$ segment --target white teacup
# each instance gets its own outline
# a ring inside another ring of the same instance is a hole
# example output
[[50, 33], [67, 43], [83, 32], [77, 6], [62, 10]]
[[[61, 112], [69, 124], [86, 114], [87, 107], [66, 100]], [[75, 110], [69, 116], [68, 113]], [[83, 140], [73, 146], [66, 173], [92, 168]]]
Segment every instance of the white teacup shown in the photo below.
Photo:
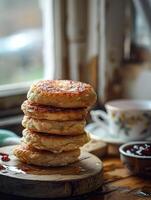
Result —
[[[107, 111], [107, 113], [101, 110], [99, 110], [91, 111], [91, 115], [93, 120], [94, 121], [102, 128], [106, 130], [109, 134], [115, 137], [119, 137], [124, 141], [141, 140], [146, 138], [151, 135], [151, 101], [145, 100], [115, 100], [108, 102], [104, 105]], [[103, 120], [99, 119], [102, 118]]]

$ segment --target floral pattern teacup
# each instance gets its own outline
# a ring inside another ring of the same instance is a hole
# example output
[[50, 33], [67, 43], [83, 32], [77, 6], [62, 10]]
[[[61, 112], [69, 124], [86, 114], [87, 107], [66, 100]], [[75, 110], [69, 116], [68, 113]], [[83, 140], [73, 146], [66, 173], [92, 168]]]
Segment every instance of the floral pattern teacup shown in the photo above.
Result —
[[107, 133], [115, 137], [120, 138], [125, 142], [130, 141], [137, 140], [141, 140], [146, 138], [151, 135], [151, 101], [145, 100], [115, 100], [109, 102], [105, 104], [105, 107], [107, 111], [107, 113], [101, 110], [99, 110], [91, 111], [91, 115], [94, 122], [95, 121], [99, 126], [107, 131]]

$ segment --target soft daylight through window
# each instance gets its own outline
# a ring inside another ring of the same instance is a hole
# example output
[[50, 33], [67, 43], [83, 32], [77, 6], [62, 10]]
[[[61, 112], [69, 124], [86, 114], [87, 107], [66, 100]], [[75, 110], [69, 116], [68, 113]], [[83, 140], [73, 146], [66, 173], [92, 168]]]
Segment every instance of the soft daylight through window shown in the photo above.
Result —
[[32, 0], [28, 1], [22, 0], [0, 0], [0, 85], [10, 84], [15, 83], [25, 82], [41, 78], [43, 77], [43, 69], [42, 48], [42, 16], [41, 11], [38, 0]]

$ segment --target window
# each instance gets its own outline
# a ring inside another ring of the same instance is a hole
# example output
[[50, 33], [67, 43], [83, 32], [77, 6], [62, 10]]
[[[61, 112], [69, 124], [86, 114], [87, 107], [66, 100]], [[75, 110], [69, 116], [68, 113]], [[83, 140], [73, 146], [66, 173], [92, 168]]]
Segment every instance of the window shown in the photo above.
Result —
[[41, 10], [39, 6], [39, 1], [35, 0], [26, 1], [22, 0], [0, 0], [0, 73], [0, 85], [30, 81], [36, 79], [43, 78], [43, 69], [42, 48], [42, 19]]
[[[5, 127], [5, 124], [20, 123], [21, 119], [20, 115], [21, 113], [20, 106], [23, 101], [26, 97], [26, 94], [30, 84], [35, 80], [44, 78], [48, 78], [52, 79], [54, 74], [54, 52], [53, 25], [53, 0], [32, 0], [28, 1], [22, 0], [0, 0], [0, 103], [0, 116], [1, 120], [0, 127]], [[17, 116], [16, 121], [13, 118]]]

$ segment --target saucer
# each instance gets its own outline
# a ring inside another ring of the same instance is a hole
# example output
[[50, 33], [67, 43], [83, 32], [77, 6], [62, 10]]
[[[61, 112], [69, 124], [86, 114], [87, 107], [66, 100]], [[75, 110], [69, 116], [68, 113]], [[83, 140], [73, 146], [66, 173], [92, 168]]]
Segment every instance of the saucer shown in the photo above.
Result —
[[[124, 138], [117, 137], [113, 135], [112, 135], [102, 128], [96, 123], [94, 122], [95, 123], [91, 123], [87, 125], [85, 129], [86, 129], [87, 132], [89, 132], [93, 135], [99, 138], [103, 141], [107, 143], [118, 145], [121, 145], [127, 142], [122, 139]], [[151, 141], [151, 136], [149, 136], [149, 137], [144, 140], [148, 141]]]
[[125, 143], [122, 138], [114, 136], [108, 133], [107, 132], [107, 131], [102, 128], [96, 123], [95, 122], [93, 123], [88, 124], [85, 128], [86, 131], [91, 133], [93, 135], [99, 138], [103, 141], [107, 143], [113, 144], [120, 145]]

